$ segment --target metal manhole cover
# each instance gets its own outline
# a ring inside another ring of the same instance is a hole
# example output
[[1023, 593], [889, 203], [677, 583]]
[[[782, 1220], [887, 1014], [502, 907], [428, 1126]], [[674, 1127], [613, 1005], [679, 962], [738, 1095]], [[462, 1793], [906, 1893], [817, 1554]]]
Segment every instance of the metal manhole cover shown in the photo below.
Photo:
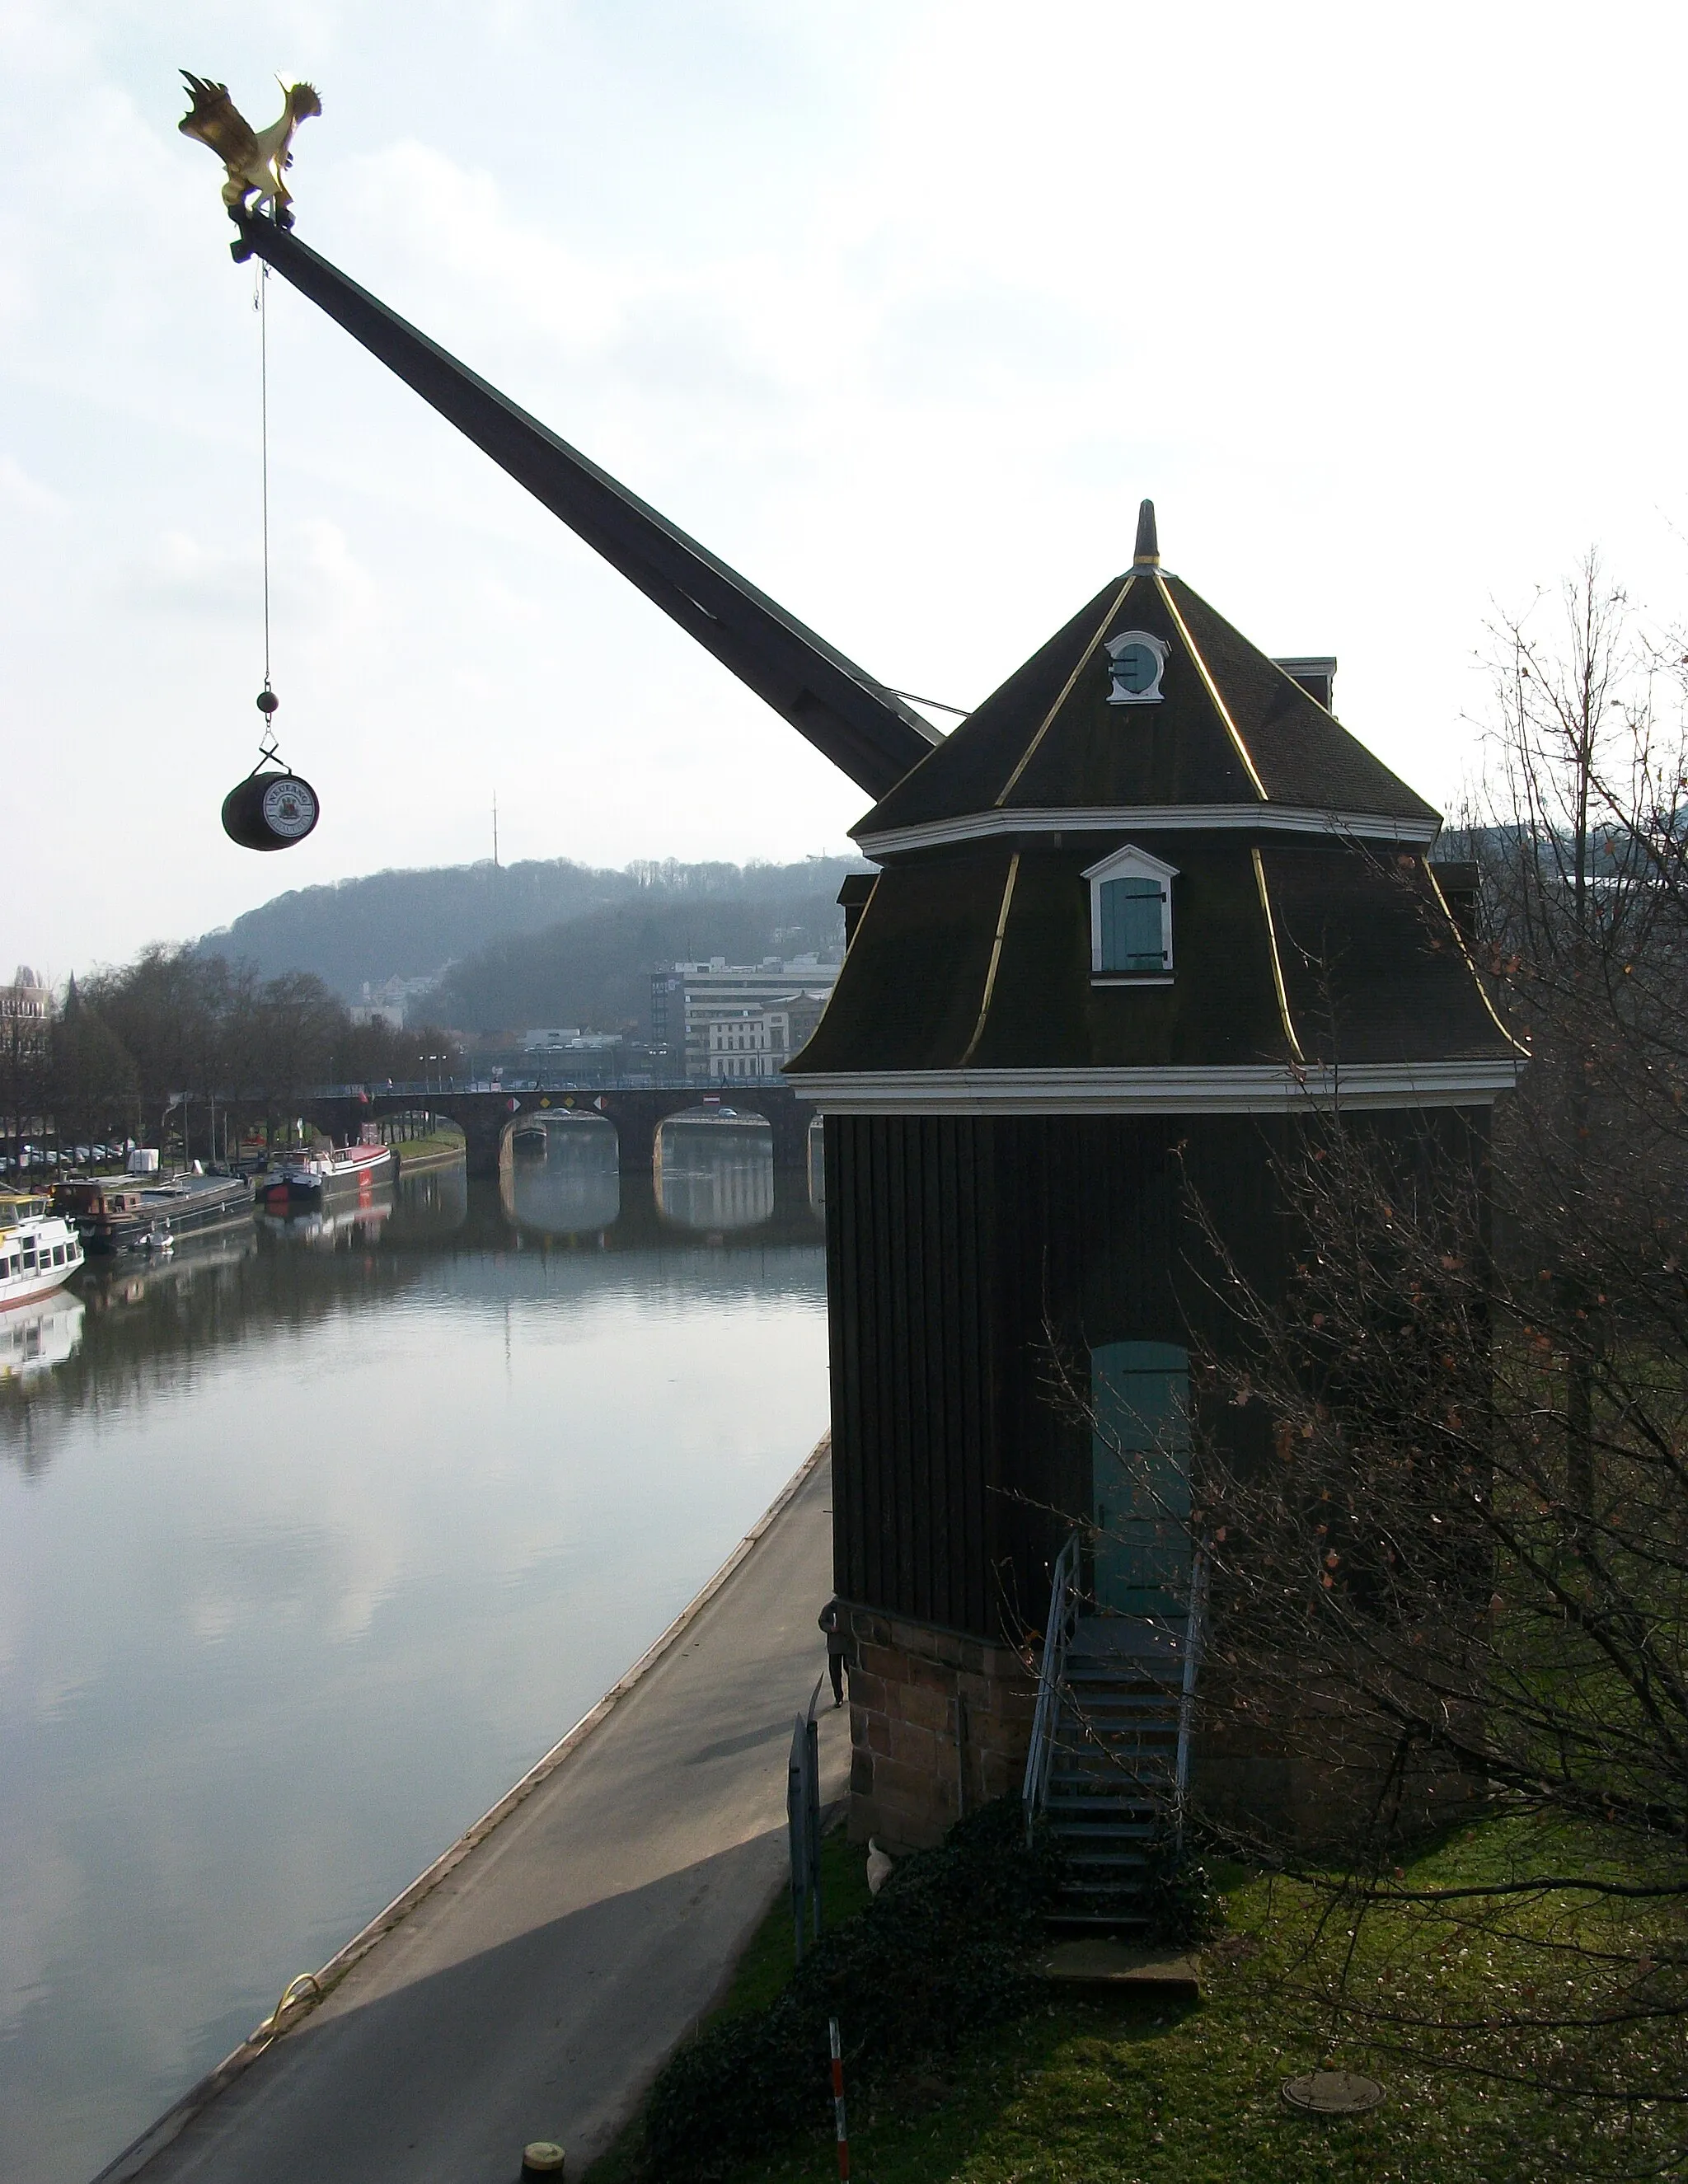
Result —
[[1285, 2081], [1280, 2089], [1284, 2103], [1303, 2112], [1323, 2115], [1349, 2115], [1362, 2114], [1379, 2105], [1385, 2097], [1383, 2086], [1370, 2077], [1345, 2070], [1318, 2070]]

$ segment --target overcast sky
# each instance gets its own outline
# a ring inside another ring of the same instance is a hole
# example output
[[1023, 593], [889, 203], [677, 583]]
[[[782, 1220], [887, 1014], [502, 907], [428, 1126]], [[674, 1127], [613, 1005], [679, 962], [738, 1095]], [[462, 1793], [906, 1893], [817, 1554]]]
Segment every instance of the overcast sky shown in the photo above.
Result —
[[251, 120], [274, 118], [276, 72], [315, 81], [326, 109], [296, 142], [298, 231], [889, 683], [973, 705], [1129, 558], [1138, 499], [1156, 498], [1166, 561], [1269, 652], [1334, 651], [1341, 717], [1420, 790], [1446, 803], [1472, 763], [1485, 616], [1553, 584], [1591, 542], [1654, 613], [1688, 607], [1688, 410], [1682, 390], [1685, 11], [1642, 7], [989, 4], [989, 0], [296, 0], [286, 8], [178, 0], [0, 0], [0, 648], [8, 787], [0, 957], [64, 973], [216, 925], [288, 886], [488, 855], [496, 790], [504, 858], [789, 857], [843, 847], [862, 795], [284, 282], [270, 282], [274, 669], [284, 755], [320, 788], [325, 817], [304, 846], [261, 859], [225, 840], [217, 807], [253, 759], [260, 678], [257, 339], [253, 269], [232, 266], [213, 155], [178, 135], [180, 66], [225, 80]]

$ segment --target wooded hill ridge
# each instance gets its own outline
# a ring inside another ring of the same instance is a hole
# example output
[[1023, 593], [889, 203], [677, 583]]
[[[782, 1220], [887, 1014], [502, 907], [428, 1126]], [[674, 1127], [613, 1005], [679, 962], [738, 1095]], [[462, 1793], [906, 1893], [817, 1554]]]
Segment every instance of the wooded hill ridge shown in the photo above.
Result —
[[411, 1001], [409, 1011], [470, 1032], [560, 1024], [648, 1029], [650, 972], [660, 963], [720, 956], [738, 963], [812, 952], [834, 956], [842, 950], [843, 920], [835, 899], [845, 874], [866, 868], [858, 858], [816, 856], [788, 865], [639, 861], [622, 869], [594, 868], [563, 859], [390, 872], [283, 894], [198, 942], [197, 952], [252, 964], [265, 978], [292, 971], [311, 971], [349, 1004], [362, 1000], [364, 985], [439, 975], [436, 993]]

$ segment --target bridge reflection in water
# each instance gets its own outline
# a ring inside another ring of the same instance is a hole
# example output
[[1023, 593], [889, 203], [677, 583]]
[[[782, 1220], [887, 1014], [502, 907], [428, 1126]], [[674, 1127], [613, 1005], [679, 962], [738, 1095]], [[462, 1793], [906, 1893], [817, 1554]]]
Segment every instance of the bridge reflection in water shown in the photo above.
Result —
[[576, 1110], [529, 1112], [506, 1134], [499, 1161], [499, 1195], [504, 1212], [521, 1229], [578, 1246], [628, 1249], [682, 1231], [705, 1240], [757, 1233], [770, 1241], [814, 1241], [823, 1217], [818, 1128], [811, 1134], [805, 1165], [795, 1168], [776, 1162], [776, 1138], [766, 1120], [757, 1114], [697, 1109], [667, 1117], [656, 1130], [649, 1171], [622, 1163], [617, 1131], [604, 1117]]
[[500, 1167], [500, 1196], [507, 1216], [522, 1226], [554, 1237], [593, 1237], [612, 1228], [620, 1217], [621, 1201], [617, 1134], [613, 1126], [601, 1118], [571, 1114], [557, 1120], [526, 1122], [510, 1134]]

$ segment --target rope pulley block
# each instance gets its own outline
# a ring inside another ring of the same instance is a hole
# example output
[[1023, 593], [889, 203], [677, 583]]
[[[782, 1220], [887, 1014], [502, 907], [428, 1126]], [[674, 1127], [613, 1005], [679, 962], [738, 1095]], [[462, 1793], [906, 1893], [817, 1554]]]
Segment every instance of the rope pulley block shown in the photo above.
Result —
[[258, 765], [223, 800], [220, 820], [226, 835], [239, 846], [259, 851], [279, 850], [295, 845], [314, 829], [320, 812], [318, 797], [309, 783], [287, 769], [279, 756], [271, 725], [279, 701], [267, 683], [255, 702], [265, 717], [265, 731]]

